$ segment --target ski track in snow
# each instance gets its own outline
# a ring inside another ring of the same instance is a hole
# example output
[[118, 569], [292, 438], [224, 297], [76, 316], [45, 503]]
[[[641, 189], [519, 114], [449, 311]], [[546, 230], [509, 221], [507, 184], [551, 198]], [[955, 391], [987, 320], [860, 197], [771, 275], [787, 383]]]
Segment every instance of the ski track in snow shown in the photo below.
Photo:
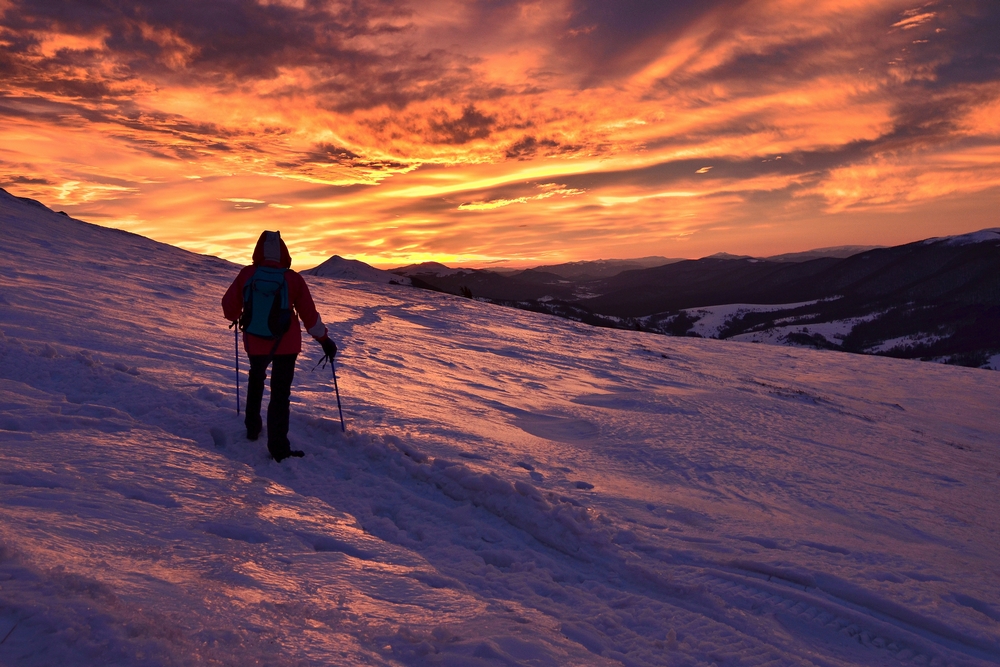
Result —
[[234, 408], [233, 338], [218, 303], [238, 267], [122, 234], [86, 226], [0, 199], [0, 228], [10, 260], [0, 274], [0, 663], [26, 665], [159, 664], [522, 665], [710, 665], [997, 664], [1000, 660], [1000, 570], [997, 559], [1000, 471], [1000, 375], [986, 371], [872, 357], [597, 329], [559, 319], [404, 287], [308, 278], [321, 313], [341, 348], [337, 372], [349, 427], [342, 435], [328, 370], [312, 369], [319, 347], [306, 341], [293, 388], [291, 439], [308, 457], [277, 464], [267, 458], [264, 442], [248, 443]]

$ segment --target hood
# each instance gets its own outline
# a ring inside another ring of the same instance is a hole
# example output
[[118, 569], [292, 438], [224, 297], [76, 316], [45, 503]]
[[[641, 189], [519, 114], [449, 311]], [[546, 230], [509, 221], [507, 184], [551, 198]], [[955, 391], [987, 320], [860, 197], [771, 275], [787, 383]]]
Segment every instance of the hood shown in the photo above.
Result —
[[278, 231], [263, 231], [259, 238], [253, 253], [253, 266], [265, 265], [278, 266], [284, 268], [290, 268], [291, 258], [288, 250]]

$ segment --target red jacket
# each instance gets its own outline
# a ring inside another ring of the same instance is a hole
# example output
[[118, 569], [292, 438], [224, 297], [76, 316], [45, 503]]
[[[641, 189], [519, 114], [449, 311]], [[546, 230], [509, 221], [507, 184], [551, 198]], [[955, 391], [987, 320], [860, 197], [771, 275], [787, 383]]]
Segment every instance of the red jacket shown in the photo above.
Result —
[[[290, 269], [291, 259], [284, 242], [280, 242], [281, 256], [280, 261], [264, 260], [263, 243], [266, 232], [261, 235], [254, 252], [253, 264], [242, 269], [227, 291], [222, 300], [222, 305], [225, 317], [231, 321], [238, 321], [243, 311], [244, 302], [243, 297], [245, 284], [250, 280], [257, 266], [283, 267], [287, 269], [284, 275], [288, 290], [289, 302], [296, 314], [290, 327], [281, 339], [274, 354], [297, 354], [301, 352], [302, 336], [299, 320], [305, 325], [307, 330], [314, 338], [319, 339], [327, 336], [327, 331], [317, 311], [307, 285], [303, 278], [296, 272]], [[271, 353], [274, 341], [243, 332], [244, 348], [248, 355], [267, 355]]]

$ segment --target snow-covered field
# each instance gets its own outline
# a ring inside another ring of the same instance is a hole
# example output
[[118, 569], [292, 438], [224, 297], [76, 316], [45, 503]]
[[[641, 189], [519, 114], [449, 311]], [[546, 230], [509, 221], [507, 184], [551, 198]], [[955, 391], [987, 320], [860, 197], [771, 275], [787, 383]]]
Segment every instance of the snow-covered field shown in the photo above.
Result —
[[[788, 310], [816, 303], [816, 300], [798, 303], [766, 305], [758, 304], [728, 304], [686, 309], [680, 311], [695, 320], [691, 331], [704, 338], [717, 338], [730, 321], [740, 318], [749, 313], [758, 313]], [[791, 332], [795, 327], [787, 327], [790, 331], [783, 331], [779, 334], [769, 331], [767, 336], [759, 340], [752, 338], [746, 342], [775, 342], [779, 337]], [[755, 334], [745, 334], [751, 337]]]
[[318, 345], [301, 357], [293, 390], [292, 442], [308, 456], [274, 464], [262, 443], [246, 443], [234, 402], [233, 338], [218, 304], [237, 267], [113, 231], [86, 226], [0, 193], [0, 230], [5, 258], [0, 278], [0, 665], [763, 665], [998, 664], [1000, 656], [1000, 373], [883, 358], [604, 329], [412, 288], [309, 277], [314, 295], [342, 350], [337, 372], [349, 426], [342, 435], [328, 371], [311, 371]]

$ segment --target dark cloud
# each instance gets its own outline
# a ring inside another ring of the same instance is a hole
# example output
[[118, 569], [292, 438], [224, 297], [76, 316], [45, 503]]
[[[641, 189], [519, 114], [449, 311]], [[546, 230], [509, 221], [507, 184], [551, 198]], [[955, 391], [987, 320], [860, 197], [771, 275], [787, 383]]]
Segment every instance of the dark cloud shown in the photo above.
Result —
[[55, 125], [80, 125], [81, 119], [88, 120], [107, 121], [108, 116], [98, 111], [82, 108], [77, 105], [50, 100], [45, 97], [5, 95], [0, 91], [0, 117], [23, 118], [21, 119], [41, 121]]
[[316, 96], [321, 106], [336, 112], [346, 113], [383, 106], [400, 111], [412, 103], [451, 97], [463, 92], [471, 99], [486, 99], [509, 92], [505, 88], [501, 94], [493, 87], [479, 84], [472, 70], [472, 59], [437, 49], [433, 49], [425, 53], [413, 52], [399, 53], [390, 58], [372, 54], [358, 54], [354, 57], [340, 61], [335, 68], [328, 68], [324, 73], [324, 79], [306, 90], [285, 89], [276, 91], [275, 95], [295, 94], [300, 92]]
[[561, 147], [558, 142], [548, 138], [537, 139], [533, 136], [527, 135], [521, 139], [509, 146], [505, 152], [505, 157], [513, 159], [529, 159], [536, 156], [540, 151], [543, 152], [553, 151]]
[[120, 97], [128, 92], [113, 88], [111, 82], [70, 78], [59, 78], [43, 79], [39, 78], [32, 82], [31, 88], [36, 92], [72, 98], [79, 98], [91, 100], [99, 100], [110, 98]]
[[352, 53], [342, 43], [349, 38], [398, 31], [390, 22], [404, 14], [391, 2], [378, 0], [341, 5], [312, 1], [300, 9], [279, 4], [263, 5], [253, 0], [227, 0], [208, 2], [160, 2], [156, 0], [141, 0], [125, 3], [112, 0], [27, 0], [16, 3], [4, 15], [4, 26], [16, 32], [57, 32], [85, 36], [103, 33], [105, 46], [138, 70], [177, 67], [169, 62], [190, 47], [187, 57], [190, 73], [245, 77], [273, 77], [278, 66], [321, 63]]
[[434, 143], [445, 144], [464, 144], [477, 139], [484, 139], [490, 136], [491, 132], [497, 121], [495, 116], [488, 115], [476, 109], [474, 105], [468, 105], [462, 111], [461, 117], [452, 118], [443, 112], [439, 118], [429, 120], [430, 137], [426, 137]]
[[[78, 127], [86, 122], [112, 125], [132, 132], [112, 131], [109, 136], [121, 141], [149, 155], [160, 158], [190, 160], [202, 157], [205, 152], [231, 152], [234, 148], [227, 140], [237, 136], [237, 132], [207, 123], [197, 123], [180, 116], [151, 112], [141, 112], [126, 104], [117, 109], [111, 107], [104, 109], [94, 108], [84, 103], [64, 102], [38, 96], [6, 96], [0, 93], [0, 117], [19, 118], [36, 122], [42, 121], [51, 125]], [[242, 142], [239, 148], [253, 151], [252, 146]]]
[[320, 163], [329, 163], [350, 165], [362, 159], [360, 155], [348, 149], [330, 144], [321, 144], [312, 151], [304, 156], [304, 160]]
[[931, 87], [943, 87], [963, 83], [977, 83], [1000, 80], [1000, 2], [986, 0], [981, 2], [956, 3], [955, 5], [935, 6], [930, 7], [941, 12], [932, 33], [927, 35], [928, 43], [936, 46], [925, 55], [921, 55], [919, 45], [915, 45], [914, 52], [924, 60], [937, 59], [934, 80], [926, 83]]
[[[828, 55], [830, 44], [823, 39], [812, 38], [801, 40], [794, 40], [756, 47], [747, 51], [737, 51], [727, 60], [712, 68], [692, 74], [682, 69], [668, 77], [657, 81], [647, 95], [647, 99], [655, 99], [660, 93], [681, 90], [696, 91], [720, 84], [725, 85], [728, 97], [758, 95], [767, 90], [784, 89], [829, 74], [831, 65]], [[853, 61], [866, 59], [874, 55], [867, 37], [854, 44], [841, 45], [852, 53], [850, 69], [854, 70]]]
[[855, 76], [860, 83], [878, 76], [885, 78], [893, 67], [913, 66], [913, 41], [928, 32], [933, 33], [933, 25], [921, 25], [917, 31], [894, 30], [891, 26], [900, 19], [899, 13], [886, 9], [871, 11], [863, 20], [846, 27], [833, 26], [819, 35], [786, 35], [780, 40], [747, 40], [733, 48], [723, 48], [742, 27], [738, 24], [718, 26], [705, 40], [703, 49], [729, 53], [727, 58], [707, 69], [699, 67], [693, 71], [682, 65], [654, 85], [647, 98], [680, 91], [688, 95], [697, 95], [699, 91], [712, 91], [717, 86], [723, 86], [727, 98], [755, 96], [771, 91], [781, 91], [831, 76]]
[[662, 54], [663, 46], [681, 34], [702, 16], [723, 6], [733, 13], [747, 0], [620, 0], [611, 3], [604, 0], [576, 0], [559, 46], [561, 52], [581, 74], [581, 81], [584, 86], [599, 85], [607, 80], [627, 76]]
[[[569, 188], [592, 190], [621, 187], [640, 187], [653, 189], [692, 182], [731, 181], [740, 182], [757, 177], [770, 175], [803, 176], [815, 178], [837, 167], [854, 163], [870, 155], [876, 142], [861, 141], [830, 150], [792, 152], [781, 156], [761, 156], [737, 159], [726, 157], [673, 160], [639, 168], [559, 176], [558, 180]], [[696, 173], [708, 165], [711, 169], [703, 173]]]
[[[136, 79], [182, 86], [199, 83], [238, 90], [259, 81], [274, 79], [283, 68], [306, 67], [316, 71], [317, 86], [301, 89], [290, 86], [277, 92], [282, 95], [307, 95], [319, 99], [320, 105], [343, 112], [385, 104], [399, 109], [416, 99], [425, 99], [473, 84], [467, 60], [436, 48], [424, 53], [399, 36], [407, 32], [405, 6], [389, 0], [341, 3], [311, 0], [301, 8], [243, 0], [162, 2], [147, 0], [124, 3], [111, 0], [15, 0], [0, 18], [0, 35], [7, 44], [0, 47], [0, 72], [26, 89], [96, 100], [129, 96], [120, 86]], [[50, 32], [94, 39], [101, 35], [101, 50], [61, 50], [42, 58], [38, 38]], [[367, 38], [387, 38], [388, 46], [356, 46]], [[114, 73], [109, 75], [107, 63], [114, 62]]]
[[397, 171], [407, 169], [411, 166], [394, 160], [381, 160], [367, 158], [347, 148], [331, 144], [319, 144], [311, 150], [297, 154], [294, 158], [277, 161], [276, 166], [287, 169], [300, 169], [313, 165], [337, 165], [350, 168], [377, 172], [382, 171]]
[[8, 186], [9, 185], [54, 185], [54, 182], [44, 178], [36, 178], [21, 176], [5, 177], [7, 178], [0, 177], [0, 185]]
[[[887, 10], [877, 11], [851, 31], [833, 30], [829, 36], [748, 45], [714, 67], [692, 73], [682, 67], [650, 88], [647, 100], [679, 94], [696, 104], [699, 91], [707, 91], [706, 105], [714, 104], [711, 95], [721, 85], [727, 99], [758, 96], [763, 92], [788, 90], [830, 75], [856, 77], [863, 90], [867, 82], [869, 100], [892, 98], [892, 129], [873, 143], [870, 150], [892, 151], [926, 149], [956, 141], [961, 132], [961, 118], [972, 108], [986, 101], [987, 95], [964, 84], [1000, 81], [1000, 3], [982, 0], [957, 6], [931, 3], [902, 14]], [[757, 112], [756, 116], [729, 119], [722, 124], [702, 125], [690, 136], [664, 138], [663, 143], [694, 144], [716, 136], [769, 130], [766, 112]], [[927, 18], [907, 24], [901, 22], [918, 14]], [[712, 39], [723, 39], [721, 32]], [[781, 128], [769, 128], [778, 134]]]

